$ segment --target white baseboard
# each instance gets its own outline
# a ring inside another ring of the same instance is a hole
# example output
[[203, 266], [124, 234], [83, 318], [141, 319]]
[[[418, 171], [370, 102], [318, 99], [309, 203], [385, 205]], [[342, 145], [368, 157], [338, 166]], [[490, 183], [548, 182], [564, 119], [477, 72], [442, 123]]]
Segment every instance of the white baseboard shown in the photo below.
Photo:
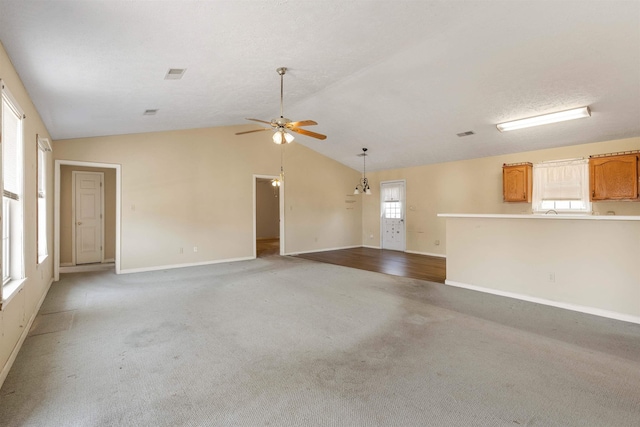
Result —
[[226, 259], [217, 260], [201, 262], [158, 266], [138, 268], [128, 269], [121, 269], [119, 273], [124, 274], [146, 272], [163, 270], [181, 268], [216, 264], [241, 261], [252, 260], [257, 259], [252, 256], [250, 257], [246, 257]]
[[105, 263], [115, 263], [115, 258], [108, 258], [110, 259], [106, 259], [102, 262]]
[[60, 262], [59, 267], [71, 267], [76, 265], [72, 263], [71, 263], [61, 263]]
[[366, 248], [377, 249], [381, 249], [381, 247], [380, 246], [366, 245], [362, 245], [362, 247]]
[[53, 278], [51, 277], [46, 289], [38, 303], [36, 308], [32, 314], [29, 321], [24, 329], [7, 362], [0, 373], [0, 386], [1, 388], [24, 342], [36, 317], [46, 297], [53, 282]]
[[640, 324], [640, 317], [611, 311], [592, 307], [578, 305], [556, 301], [515, 293], [462, 283], [449, 280], [445, 280], [446, 285], [463, 288], [476, 291], [507, 297], [526, 301], [555, 307], [584, 313], [617, 320]]
[[422, 255], [434, 257], [446, 258], [446, 255], [433, 253], [423, 252], [407, 250], [404, 252], [408, 253]]
[[361, 245], [355, 245], [353, 246], [349, 246], [330, 248], [318, 249], [306, 251], [300, 251], [296, 252], [286, 253], [283, 255], [292, 256], [309, 253], [315, 253], [322, 252], [339, 250], [348, 249], [359, 248], [363, 246]]

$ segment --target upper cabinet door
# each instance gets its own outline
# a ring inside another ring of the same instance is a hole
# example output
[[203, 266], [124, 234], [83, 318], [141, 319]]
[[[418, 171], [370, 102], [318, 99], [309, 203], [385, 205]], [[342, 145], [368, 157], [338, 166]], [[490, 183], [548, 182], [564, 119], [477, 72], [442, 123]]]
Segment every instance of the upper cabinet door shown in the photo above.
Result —
[[531, 202], [532, 184], [532, 166], [529, 162], [524, 164], [503, 165], [503, 198], [505, 202]]
[[590, 158], [590, 181], [591, 201], [606, 200], [638, 200], [638, 154], [619, 155]]

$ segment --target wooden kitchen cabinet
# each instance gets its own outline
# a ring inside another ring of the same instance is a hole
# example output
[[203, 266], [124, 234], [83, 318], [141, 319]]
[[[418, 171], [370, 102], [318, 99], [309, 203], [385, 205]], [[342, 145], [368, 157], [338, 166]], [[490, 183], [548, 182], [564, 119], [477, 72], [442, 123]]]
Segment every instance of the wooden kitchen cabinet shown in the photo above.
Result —
[[516, 164], [503, 164], [503, 200], [506, 202], [531, 202], [532, 188], [532, 163], [518, 163]]
[[597, 156], [589, 158], [590, 176], [591, 201], [611, 200], [638, 200], [639, 153], [632, 153], [630, 154], [625, 154], [601, 156]]

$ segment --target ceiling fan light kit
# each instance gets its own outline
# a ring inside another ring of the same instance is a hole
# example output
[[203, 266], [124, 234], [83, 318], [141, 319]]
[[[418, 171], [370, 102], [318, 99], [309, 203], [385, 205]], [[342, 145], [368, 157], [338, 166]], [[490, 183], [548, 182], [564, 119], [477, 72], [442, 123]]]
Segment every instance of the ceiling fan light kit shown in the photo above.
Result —
[[590, 108], [587, 106], [579, 108], [542, 115], [498, 124], [497, 129], [501, 132], [514, 130], [541, 125], [582, 118], [591, 117]]
[[287, 130], [322, 140], [326, 139], [325, 135], [302, 129], [301, 126], [305, 126], [318, 125], [315, 121], [311, 120], [297, 121], [295, 122], [283, 116], [283, 77], [286, 73], [287, 69], [286, 67], [281, 67], [276, 70], [280, 76], [281, 84], [280, 98], [281, 114], [279, 118], [268, 121], [250, 118], [246, 118], [249, 120], [270, 125], [272, 128], [264, 128], [248, 131], [235, 133], [238, 135], [269, 130], [275, 130], [272, 138], [274, 143], [279, 145], [283, 144], [290, 143], [294, 140], [294, 136], [287, 131]]
[[368, 148], [362, 148], [363, 153], [362, 153], [357, 156], [363, 157], [363, 178], [360, 179], [360, 181], [356, 186], [353, 194], [356, 195], [363, 193], [367, 195], [371, 195], [372, 193], [368, 183], [368, 179], [366, 177], [366, 159]]
[[289, 133], [288, 133], [283, 130], [277, 130], [273, 135], [273, 142], [280, 145], [281, 144], [290, 143], [295, 139], [294, 136]]

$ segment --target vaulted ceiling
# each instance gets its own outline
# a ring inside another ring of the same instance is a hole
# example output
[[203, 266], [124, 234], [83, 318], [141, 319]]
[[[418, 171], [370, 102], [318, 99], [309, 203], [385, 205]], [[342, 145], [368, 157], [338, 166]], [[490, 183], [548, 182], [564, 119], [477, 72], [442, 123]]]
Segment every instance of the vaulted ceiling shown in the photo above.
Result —
[[[295, 141], [356, 169], [361, 169], [360, 148], [369, 147], [368, 170], [379, 170], [640, 136], [640, 1], [374, 1], [370, 0], [149, 1], [0, 1], [0, 38], [53, 138], [60, 139], [216, 126], [246, 125], [238, 130], [258, 129], [259, 124], [246, 122], [247, 116], [267, 120], [280, 116], [280, 79], [275, 69], [284, 65], [290, 70], [284, 77], [284, 116], [294, 120], [313, 119], [320, 124], [309, 129], [329, 136], [324, 142], [296, 134]], [[592, 109], [592, 118], [503, 133], [496, 130], [496, 123], [587, 105]], [[169, 68], [187, 68], [182, 80], [168, 80], [164, 78]], [[159, 109], [155, 116], [142, 115], [146, 109]], [[461, 138], [455, 134], [472, 130], [476, 134]], [[270, 144], [269, 132], [257, 133]]]

